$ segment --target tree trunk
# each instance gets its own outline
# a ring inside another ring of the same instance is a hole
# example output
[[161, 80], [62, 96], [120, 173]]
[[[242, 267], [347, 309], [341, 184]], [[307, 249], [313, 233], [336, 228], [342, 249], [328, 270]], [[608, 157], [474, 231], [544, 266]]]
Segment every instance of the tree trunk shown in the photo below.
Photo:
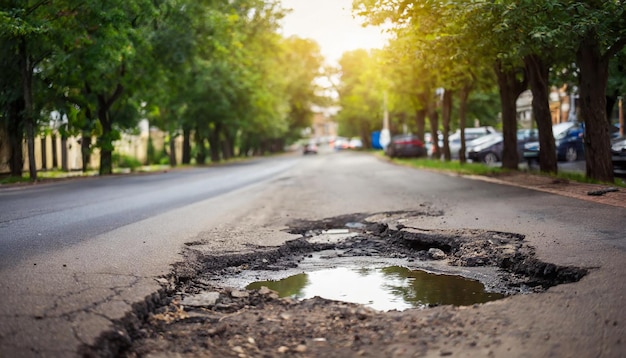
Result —
[[170, 166], [172, 167], [176, 167], [177, 165], [176, 150], [176, 133], [171, 133], [170, 135], [169, 148], [169, 158]]
[[585, 135], [584, 139], [585, 147], [586, 171], [587, 177], [604, 182], [614, 182], [614, 176], [611, 158], [609, 126], [606, 117], [606, 99], [605, 95], [608, 78], [608, 57], [601, 55], [600, 45], [594, 33], [589, 33], [582, 40], [577, 51], [577, 64], [580, 70], [579, 79], [580, 112], [585, 126]]
[[223, 127], [221, 138], [222, 137], [221, 145], [222, 143], [222, 151], [223, 159], [226, 160], [232, 159], [234, 155], [234, 151], [233, 149], [234, 147], [232, 139], [227, 127]]
[[112, 174], [112, 153], [113, 149], [112, 138], [112, 124], [109, 115], [107, 102], [103, 95], [98, 95], [98, 116], [102, 129], [102, 133], [99, 138], [100, 160], [99, 175], [108, 175]]
[[189, 128], [184, 127], [183, 130], [183, 136], [182, 157], [182, 164], [186, 165], [190, 164], [191, 160], [191, 145], [190, 141], [191, 131]]
[[27, 144], [29, 164], [29, 176], [32, 181], [37, 181], [37, 169], [35, 155], [35, 146], [34, 142], [35, 138], [35, 132], [33, 95], [32, 90], [33, 80], [32, 61], [27, 52], [26, 42], [25, 38], [21, 38], [19, 46], [19, 51], [22, 80], [22, 86], [24, 102], [24, 120], [26, 127]]
[[11, 176], [17, 177], [21, 177], [23, 174], [24, 161], [23, 150], [24, 128], [23, 124], [24, 100], [21, 98], [9, 103], [8, 110], [8, 125], [7, 127], [10, 151], [9, 164]]
[[211, 162], [216, 163], [220, 162], [220, 142], [219, 138], [220, 134], [221, 126], [219, 123], [214, 125], [214, 129], [213, 127], [210, 131], [209, 138], [208, 137], [210, 150]]
[[372, 148], [371, 139], [371, 132], [369, 124], [364, 121], [361, 123], [360, 130], [360, 136], [362, 144], [362, 148], [364, 149], [368, 149]]
[[422, 109], [418, 110], [416, 110], [415, 115], [415, 120], [417, 129], [417, 133], [420, 139], [424, 140], [425, 138], [425, 128], [426, 110]]
[[527, 80], [525, 74], [522, 79], [517, 78], [519, 72], [515, 69], [504, 69], [499, 61], [495, 66], [495, 72], [498, 80], [499, 92], [501, 101], [503, 130], [503, 150], [502, 167], [507, 169], [518, 170], [519, 158], [517, 148], [517, 118], [516, 101], [518, 97], [527, 87]]
[[102, 94], [97, 95], [98, 106], [97, 110], [98, 114], [98, 118], [102, 127], [102, 133], [99, 138], [100, 158], [100, 163], [99, 174], [102, 175], [112, 174], [112, 158], [114, 135], [112, 125], [112, 121], [109, 110], [114, 102], [120, 97], [124, 90], [124, 87], [120, 84], [118, 84], [113, 93], [108, 99]]
[[34, 141], [35, 131], [33, 122], [32, 118], [26, 117], [26, 126], [27, 142], [29, 165], [29, 176], [32, 181], [37, 181], [37, 168], [35, 154], [35, 148]]
[[196, 134], [196, 165], [204, 165], [206, 161], [206, 147], [205, 138], [201, 137], [200, 135]]
[[452, 96], [453, 92], [449, 90], [444, 90], [442, 105], [442, 121], [444, 137], [443, 145], [443, 151], [444, 157], [446, 161], [451, 161], [451, 155], [448, 137], [450, 130], [450, 123], [452, 111]]
[[62, 134], [61, 141], [61, 165], [62, 171], [67, 172], [69, 171], [68, 164], [67, 142], [67, 136], [64, 134]]
[[[85, 110], [86, 116], [86, 122], [82, 128], [82, 135], [80, 143], [81, 147], [81, 158], [82, 172], [86, 173], [89, 169], [91, 161], [92, 139], [92, 135], [93, 125], [94, 121], [91, 109], [88, 105]], [[86, 92], [91, 93], [89, 86], [86, 86]]]
[[460, 99], [459, 108], [459, 128], [461, 136], [461, 147], [459, 155], [459, 160], [461, 164], [465, 164], [467, 159], [466, 156], [465, 131], [466, 125], [467, 107], [467, 103], [471, 87], [469, 85], [462, 88], [459, 94], [459, 101]]
[[91, 131], [83, 131], [80, 145], [81, 145], [82, 172], [85, 173], [89, 170], [89, 166], [91, 158]]
[[52, 133], [51, 137], [51, 141], [52, 161], [52, 168], [54, 169], [58, 169], [58, 162], [57, 143], [57, 135]]
[[539, 156], [540, 171], [556, 173], [558, 170], [555, 141], [552, 129], [552, 118], [549, 103], [549, 69], [538, 55], [533, 54], [525, 57], [524, 60], [526, 71], [528, 75], [529, 82], [533, 97], [532, 102], [533, 115], [534, 115], [538, 130], [540, 151]]
[[107, 120], [106, 124], [103, 124], [103, 135], [102, 133], [103, 141], [102, 145], [100, 147], [100, 162], [99, 175], [108, 175], [112, 174], [113, 170], [112, 155], [113, 150], [111, 137], [112, 129], [111, 123]]
[[47, 170], [47, 149], [46, 136], [44, 135], [42, 135], [41, 139], [40, 137], [41, 149], [42, 163], [41, 168], [43, 171]]
[[229, 143], [227, 138], [225, 138], [220, 141], [222, 152], [223, 158], [224, 160], [228, 160], [232, 158], [230, 151]]

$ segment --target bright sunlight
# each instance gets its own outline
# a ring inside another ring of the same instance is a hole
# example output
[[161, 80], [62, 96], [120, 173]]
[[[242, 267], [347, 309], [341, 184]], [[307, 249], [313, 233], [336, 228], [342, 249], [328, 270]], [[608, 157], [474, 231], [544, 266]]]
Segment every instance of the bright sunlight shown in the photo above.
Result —
[[293, 35], [314, 40], [320, 45], [322, 54], [329, 63], [336, 63], [344, 52], [361, 48], [363, 49], [382, 48], [386, 42], [386, 36], [379, 28], [362, 26], [362, 20], [354, 17], [351, 11], [352, 0], [282, 0], [283, 7], [294, 10], [283, 19], [283, 34], [288, 37]]

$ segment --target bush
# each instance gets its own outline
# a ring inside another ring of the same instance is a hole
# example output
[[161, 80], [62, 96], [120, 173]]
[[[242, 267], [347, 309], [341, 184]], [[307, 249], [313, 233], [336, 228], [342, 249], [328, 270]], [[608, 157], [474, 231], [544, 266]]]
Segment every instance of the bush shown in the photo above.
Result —
[[126, 155], [114, 154], [114, 156], [113, 160], [117, 167], [122, 168], [129, 168], [134, 171], [137, 168], [141, 167], [141, 162], [137, 159], [134, 157]]

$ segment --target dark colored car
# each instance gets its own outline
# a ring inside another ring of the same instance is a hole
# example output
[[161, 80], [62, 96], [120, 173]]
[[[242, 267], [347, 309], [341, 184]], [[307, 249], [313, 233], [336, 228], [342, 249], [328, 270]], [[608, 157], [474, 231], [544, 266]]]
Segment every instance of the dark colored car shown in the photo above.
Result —
[[483, 136], [472, 141], [467, 144], [467, 159], [468, 159], [474, 162], [481, 162], [491, 164], [501, 161], [503, 148], [503, 136], [499, 133], [494, 133]]
[[615, 175], [622, 177], [626, 176], [626, 137], [620, 137], [612, 141], [611, 149], [613, 169]]
[[426, 155], [426, 148], [424, 142], [416, 135], [409, 135], [401, 135], [393, 136], [385, 151], [386, 155], [392, 158], [397, 157], [421, 157]]
[[[565, 122], [557, 124], [552, 127], [553, 133], [555, 140], [556, 152], [558, 161], [565, 161], [572, 162], [584, 157], [583, 126], [577, 122]], [[525, 143], [523, 155], [524, 159], [530, 162], [539, 160], [539, 142], [537, 141]]]
[[[502, 133], [492, 133], [476, 139], [468, 143], [468, 147], [467, 151], [468, 159], [474, 162], [481, 162], [489, 164], [500, 162], [502, 159], [503, 147], [504, 149]], [[522, 160], [522, 153], [525, 144], [530, 141], [536, 141], [537, 137], [537, 129], [522, 129], [517, 131], [517, 147], [520, 160]]]

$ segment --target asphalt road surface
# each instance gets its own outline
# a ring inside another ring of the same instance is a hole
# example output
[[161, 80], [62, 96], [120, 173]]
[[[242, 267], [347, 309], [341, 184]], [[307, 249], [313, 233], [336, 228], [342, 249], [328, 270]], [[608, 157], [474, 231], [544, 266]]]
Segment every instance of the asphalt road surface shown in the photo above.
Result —
[[[539, 259], [556, 264], [591, 268], [590, 274], [578, 283], [553, 287], [544, 294], [516, 296], [478, 309], [499, 324], [492, 347], [513, 347], [512, 356], [598, 356], [617, 357], [626, 355], [626, 311], [622, 307], [626, 299], [626, 209], [619, 208], [513, 187], [393, 165], [367, 154], [346, 152], [304, 156], [294, 155], [216, 167], [173, 171], [167, 173], [72, 180], [58, 183], [0, 189], [0, 285], [3, 295], [0, 305], [0, 357], [74, 357], [80, 344], [91, 344], [99, 334], [138, 303], [160, 287], [155, 279], [169, 272], [171, 264], [182, 259], [180, 254], [186, 242], [201, 240], [210, 242], [209, 248], [215, 253], [249, 250], [252, 245], [278, 245], [294, 237], [283, 230], [291, 220], [315, 220], [347, 214], [412, 210], [424, 206], [444, 211], [444, 216], [418, 218], [408, 224], [422, 228], [458, 229], [475, 228], [520, 233], [536, 248]], [[479, 346], [465, 355], [483, 356]]]

